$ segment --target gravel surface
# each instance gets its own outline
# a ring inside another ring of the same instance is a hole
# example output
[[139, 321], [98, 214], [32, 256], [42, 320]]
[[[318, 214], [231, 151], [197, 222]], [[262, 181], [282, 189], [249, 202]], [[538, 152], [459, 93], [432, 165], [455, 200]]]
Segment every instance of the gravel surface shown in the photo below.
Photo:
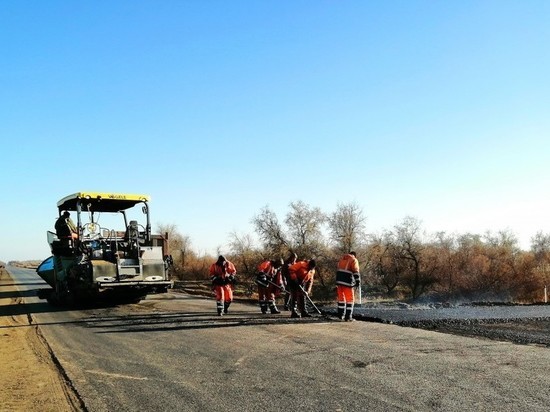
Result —
[[[405, 327], [413, 327], [473, 337], [480, 337], [522, 344], [535, 344], [550, 347], [550, 305], [475, 304], [454, 306], [434, 305], [410, 305], [402, 303], [396, 304], [369, 304], [354, 308], [354, 318], [358, 320], [396, 324]], [[322, 310], [330, 316], [336, 315], [336, 309], [327, 307]]]

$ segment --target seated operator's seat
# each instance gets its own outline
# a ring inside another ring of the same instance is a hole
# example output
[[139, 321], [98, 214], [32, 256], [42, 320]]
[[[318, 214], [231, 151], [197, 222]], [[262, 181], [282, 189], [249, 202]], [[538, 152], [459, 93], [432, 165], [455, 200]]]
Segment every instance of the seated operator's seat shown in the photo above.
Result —
[[136, 220], [130, 221], [128, 226], [124, 237], [124, 241], [127, 242], [128, 249], [129, 255], [137, 254], [138, 249], [140, 244], [144, 244], [144, 240], [140, 237], [139, 226]]
[[132, 219], [129, 223], [129, 224], [125, 233], [124, 239], [127, 241], [131, 241], [133, 240], [137, 242], [139, 238], [139, 227], [137, 221], [133, 220]]

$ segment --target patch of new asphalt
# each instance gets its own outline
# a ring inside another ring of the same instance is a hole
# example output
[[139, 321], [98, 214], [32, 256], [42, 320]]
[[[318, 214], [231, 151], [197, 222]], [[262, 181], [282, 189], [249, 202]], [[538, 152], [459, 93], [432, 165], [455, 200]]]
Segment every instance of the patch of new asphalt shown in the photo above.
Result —
[[[368, 304], [355, 307], [353, 317], [357, 320], [394, 324], [406, 327], [413, 327], [474, 337], [479, 337], [512, 342], [519, 344], [534, 344], [550, 347], [550, 304], [519, 305], [492, 303], [456, 305], [457, 306], [432, 304], [426, 305], [411, 305], [403, 303], [393, 303], [391, 304]], [[336, 316], [336, 308], [322, 307], [323, 313], [330, 316]]]

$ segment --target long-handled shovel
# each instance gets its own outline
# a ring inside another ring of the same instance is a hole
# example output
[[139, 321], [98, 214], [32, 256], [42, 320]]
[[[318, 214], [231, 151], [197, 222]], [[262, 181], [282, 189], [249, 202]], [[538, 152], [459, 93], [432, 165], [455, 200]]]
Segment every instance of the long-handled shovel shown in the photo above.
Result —
[[308, 301], [312, 306], [318, 314], [322, 314], [322, 313], [313, 302], [309, 295], [302, 286], [303, 285], [298, 285], [303, 294], [304, 294]]
[[269, 280], [267, 280], [268, 282], [269, 283], [274, 286], [278, 288], [281, 292], [288, 293], [288, 292], [284, 287], [277, 284]]

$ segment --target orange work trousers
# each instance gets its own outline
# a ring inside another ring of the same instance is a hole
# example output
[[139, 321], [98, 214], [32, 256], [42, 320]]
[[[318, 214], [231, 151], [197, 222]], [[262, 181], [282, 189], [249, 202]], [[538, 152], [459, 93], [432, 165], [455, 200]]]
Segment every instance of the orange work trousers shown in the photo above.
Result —
[[337, 285], [337, 301], [340, 302], [347, 303], [349, 304], [354, 302], [354, 288], [352, 287], [345, 286], [341, 285]]
[[233, 298], [233, 287], [230, 283], [226, 285], [216, 285], [214, 286], [214, 290], [216, 297], [216, 301], [221, 302], [232, 302]]

